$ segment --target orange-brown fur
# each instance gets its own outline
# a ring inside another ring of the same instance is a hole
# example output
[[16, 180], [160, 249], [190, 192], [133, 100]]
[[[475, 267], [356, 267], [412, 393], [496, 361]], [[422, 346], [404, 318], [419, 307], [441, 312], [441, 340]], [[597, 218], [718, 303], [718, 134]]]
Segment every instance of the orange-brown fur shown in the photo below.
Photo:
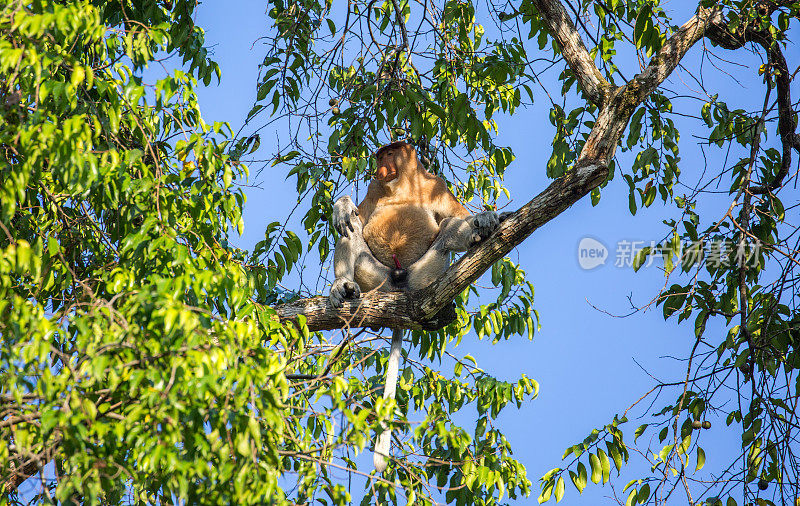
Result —
[[407, 267], [417, 261], [429, 248], [439, 232], [441, 221], [448, 217], [467, 218], [470, 214], [451, 193], [442, 179], [426, 171], [419, 161], [413, 147], [403, 142], [396, 142], [381, 149], [376, 153], [377, 165], [376, 178], [370, 183], [365, 199], [357, 206], [363, 225], [363, 236], [373, 255], [384, 265], [394, 267], [394, 254], [402, 266]]

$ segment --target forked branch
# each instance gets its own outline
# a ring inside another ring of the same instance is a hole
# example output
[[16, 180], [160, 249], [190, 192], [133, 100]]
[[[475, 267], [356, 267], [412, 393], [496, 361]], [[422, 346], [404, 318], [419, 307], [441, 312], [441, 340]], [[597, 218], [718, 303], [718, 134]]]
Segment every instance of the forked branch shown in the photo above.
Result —
[[645, 69], [627, 84], [615, 88], [603, 78], [591, 58], [573, 23], [558, 0], [536, 0], [535, 4], [551, 34], [559, 44], [565, 60], [575, 74], [587, 98], [599, 106], [599, 114], [574, 167], [502, 223], [499, 229], [488, 239], [467, 253], [428, 287], [415, 293], [393, 292], [369, 293], [354, 301], [347, 301], [342, 309], [334, 310], [323, 296], [301, 299], [275, 307], [280, 320], [295, 320], [298, 315], [304, 315], [309, 330], [330, 330], [345, 327], [438, 328], [447, 324], [455, 315], [446, 311], [453, 299], [490, 267], [544, 224], [557, 216], [606, 180], [608, 165], [634, 111], [671, 73], [690, 49], [701, 39], [718, 29], [724, 20], [718, 8], [702, 8], [667, 40]]

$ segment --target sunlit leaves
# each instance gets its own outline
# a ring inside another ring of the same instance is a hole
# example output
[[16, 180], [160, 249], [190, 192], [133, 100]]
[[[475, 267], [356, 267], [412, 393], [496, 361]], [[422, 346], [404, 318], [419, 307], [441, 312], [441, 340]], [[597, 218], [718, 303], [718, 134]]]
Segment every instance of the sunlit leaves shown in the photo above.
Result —
[[702, 448], [698, 447], [696, 453], [696, 461], [695, 472], [699, 471], [704, 467], [706, 458], [704, 450]]
[[[582, 493], [590, 480], [595, 484], [606, 484], [611, 478], [611, 463], [613, 463], [618, 475], [622, 468], [629, 458], [629, 451], [623, 440], [623, 434], [619, 426], [627, 420], [615, 418], [613, 422], [600, 429], [593, 430], [591, 434], [582, 442], [567, 448], [562, 459], [570, 459], [568, 469], [555, 469], [541, 477], [542, 492], [539, 498], [539, 502], [547, 502], [553, 489], [557, 491], [565, 472], [569, 475], [570, 480], [579, 493]], [[605, 449], [600, 446], [601, 442], [605, 444]], [[560, 499], [557, 493], [555, 498]]]
[[[77, 494], [89, 502], [119, 502], [127, 490], [148, 501], [179, 496], [190, 502], [241, 502], [277, 493], [279, 416], [287, 390], [282, 357], [259, 348], [263, 339], [284, 342], [298, 332], [281, 328], [269, 309], [253, 306], [238, 252], [227, 245], [228, 229], [241, 229], [242, 194], [233, 187], [234, 180], [247, 174], [243, 166], [229, 163], [225, 153], [227, 125], [202, 123], [193, 88], [198, 77], [207, 83], [218, 67], [206, 60], [201, 31], [191, 23], [191, 4], [180, 1], [173, 9], [126, 7], [125, 20], [135, 22], [136, 30], [122, 30], [121, 6], [110, 1], [100, 10], [85, 2], [63, 5], [6, 6], [0, 18], [3, 34], [0, 46], [22, 48], [0, 57], [4, 75], [12, 76], [19, 96], [16, 110], [8, 112], [0, 143], [9, 154], [4, 169], [0, 280], [4, 317], [0, 326], [4, 344], [0, 354], [3, 403], [12, 398], [17, 411], [32, 415], [5, 427], [0, 450], [4, 460], [53, 448], [46, 459], [56, 457], [64, 477], [52, 493], [62, 502]], [[162, 50], [184, 54], [190, 73], [178, 71], [157, 81], [149, 93], [137, 73]], [[229, 457], [236, 451], [251, 458], [234, 463]], [[178, 133], [183, 139], [166, 142]]]
[[651, 6], [646, 2], [639, 10], [636, 19], [633, 34], [633, 39], [638, 49], [646, 49], [649, 57], [661, 47], [660, 37], [660, 33], [653, 23], [653, 12]]
[[580, 494], [587, 485], [587, 471], [585, 466], [582, 462], [578, 462], [575, 472], [570, 471], [570, 477], [574, 485]]

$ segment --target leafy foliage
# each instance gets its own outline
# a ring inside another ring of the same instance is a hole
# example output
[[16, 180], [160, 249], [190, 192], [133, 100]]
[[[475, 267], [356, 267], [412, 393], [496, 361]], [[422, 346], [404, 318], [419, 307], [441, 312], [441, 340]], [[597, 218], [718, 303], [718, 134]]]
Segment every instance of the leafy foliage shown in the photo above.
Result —
[[[0, 17], [2, 74], [11, 77], [2, 89], [5, 111], [0, 143], [3, 149], [0, 284], [0, 403], [3, 415], [0, 444], [3, 483], [13, 491], [12, 481], [53, 461], [57, 485], [41, 487], [39, 501], [80, 499], [90, 503], [149, 502], [180, 496], [190, 501], [224, 502], [245, 496], [258, 501], [277, 492], [281, 414], [287, 389], [282, 357], [261, 344], [296, 338], [299, 330], [283, 328], [270, 318], [270, 310], [250, 302], [252, 289], [238, 252], [226, 245], [229, 227], [241, 227], [242, 194], [231, 183], [247, 171], [226, 156], [228, 126], [203, 123], [194, 91], [198, 78], [208, 83], [219, 68], [205, 57], [202, 30], [191, 23], [193, 2], [180, 1], [171, 9], [154, 3], [138, 8], [124, 3], [6, 4]], [[147, 90], [140, 73], [162, 50], [182, 55], [190, 72], [176, 71]]]
[[[427, 481], [463, 483], [489, 504], [502, 496], [528, 493], [530, 483], [492, 421], [509, 402], [518, 405], [535, 394], [536, 383], [526, 378], [514, 383], [498, 382], [471, 362], [458, 361], [453, 380], [409, 358], [397, 404], [380, 402], [374, 386], [381, 383], [386, 359], [354, 335], [333, 350], [325, 336], [309, 333], [303, 324], [283, 326], [268, 305], [286, 297], [279, 284], [305, 251], [300, 238], [276, 223], [267, 227], [264, 241], [250, 254], [229, 246], [229, 232], [242, 229], [244, 195], [235, 183], [249, 174], [239, 158], [258, 149], [258, 137], [235, 140], [227, 124], [209, 125], [202, 121], [194, 87], [220, 73], [203, 48], [203, 30], [192, 23], [193, 1], [143, 3], [11, 3], [2, 8], [0, 66], [9, 80], [3, 85], [2, 174], [0, 301], [0, 452], [3, 501], [15, 501], [18, 482], [41, 471], [42, 480], [35, 502], [144, 503], [179, 500], [194, 503], [288, 503], [285, 475], [299, 477], [292, 501], [324, 494], [334, 503], [347, 503], [352, 495], [320, 464], [336, 458], [353, 467], [352, 451], [362, 452], [381, 422], [388, 422], [396, 407], [425, 413], [425, 423], [413, 429], [398, 419], [410, 450], [430, 457], [393, 471], [393, 478], [376, 482], [380, 501], [396, 500], [394, 478], [409, 497], [424, 497]], [[176, 52], [186, 64], [148, 86], [144, 70], [162, 55]], [[471, 435], [452, 423], [451, 413], [471, 404], [478, 408], [481, 428]], [[509, 151], [499, 151], [486, 163], [500, 172], [511, 160]], [[505, 298], [518, 276], [511, 266], [500, 271]], [[317, 202], [330, 202], [332, 186], [315, 182]], [[295, 78], [309, 72], [303, 56], [289, 71]], [[311, 182], [308, 171], [296, 170], [299, 192]], [[419, 353], [440, 353], [441, 341], [429, 341]], [[292, 101], [292, 84], [283, 85], [278, 97]], [[468, 330], [468, 326], [439, 336], [444, 342]], [[467, 462], [468, 472], [456, 471], [449, 461]], [[323, 256], [330, 237], [317, 234]], [[318, 226], [318, 214], [305, 220], [310, 230]], [[287, 164], [298, 154], [289, 152], [280, 161]], [[470, 191], [487, 191], [484, 181]]]
[[[278, 120], [308, 127], [291, 129], [270, 161], [296, 182], [302, 230], [271, 222], [252, 252], [230, 246], [230, 233], [243, 231], [245, 162], [261, 149], [259, 133], [237, 137], [227, 123], [204, 123], [194, 89], [221, 74], [204, 47], [204, 31], [193, 23], [195, 1], [7, 2], [0, 14], [0, 106], [2, 110], [0, 184], [0, 442], [0, 502], [15, 502], [20, 481], [36, 475], [42, 479], [32, 502], [337, 503], [416, 503], [495, 504], [529, 495], [532, 486], [496, 421], [503, 409], [528, 402], [539, 394], [536, 380], [501, 381], [474, 361], [447, 351], [471, 331], [494, 342], [534, 333], [540, 321], [523, 268], [506, 258], [491, 267], [492, 291], [469, 288], [456, 299], [456, 320], [442, 330], [409, 332], [396, 402], [380, 396], [387, 360], [379, 335], [368, 329], [329, 334], [309, 332], [302, 315], [295, 323], [280, 323], [272, 306], [311, 290], [303, 283], [288, 289], [299, 269], [325, 262], [337, 237], [327, 222], [332, 200], [351, 187], [361, 191], [373, 170], [370, 152], [391, 139], [415, 143], [428, 169], [445, 177], [456, 196], [478, 208], [503, 208], [511, 197], [502, 179], [514, 160], [513, 149], [495, 143], [504, 116], [517, 114], [533, 101], [545, 71], [554, 67], [559, 88], [536, 97], [548, 101], [554, 134], [546, 174], [553, 178], [572, 173], [603, 108], [591, 102], [576, 70], [562, 63], [563, 52], [536, 0], [503, 7], [464, 0], [449, 0], [426, 7], [402, 0], [337, 4], [312, 0], [268, 1], [269, 40], [247, 125]], [[783, 55], [800, 2], [757, 3], [727, 0], [700, 4], [719, 9], [721, 33], [708, 29], [710, 40], [734, 51], [755, 40], [768, 61], [759, 70], [766, 96], [760, 111], [709, 94], [689, 107], [666, 85], [632, 108], [618, 158], [607, 160], [608, 177], [591, 195], [594, 204], [618, 173], [627, 186], [630, 213], [661, 201], [670, 212], [663, 241], [639, 252], [635, 268], [658, 256], [672, 282], [656, 299], [666, 318], [694, 319], [685, 379], [655, 385], [645, 396], [672, 396], [640, 411], [647, 421], [629, 433], [627, 410], [565, 451], [563, 465], [542, 476], [539, 502], [564, 498], [570, 481], [578, 491], [618, 480], [628, 463], [643, 457], [651, 471], [628, 482], [618, 499], [628, 505], [664, 502], [680, 487], [694, 504], [776, 504], [793, 500], [797, 482], [796, 408], [799, 382], [796, 228], [789, 218], [796, 203], [788, 193], [798, 177], [785, 168], [798, 148], [794, 110], [782, 103], [789, 74]], [[659, 1], [583, 0], [572, 12], [600, 78], [614, 89], [642, 70], [630, 61], [658, 61], [665, 44], [680, 31]], [[718, 149], [730, 158], [689, 185], [679, 151], [681, 116], [694, 115], [706, 149]], [[385, 424], [395, 428], [394, 459], [384, 476], [369, 475], [364, 492], [345, 487], [337, 469], [365, 473], [361, 454]], [[741, 441], [741, 453], [723, 475], [709, 476], [701, 438], [713, 420], [715, 429], [724, 421]], [[174, 53], [183, 64], [152, 83], [147, 81], [155, 61]], [[712, 186], [728, 193], [718, 216], [703, 206]]]

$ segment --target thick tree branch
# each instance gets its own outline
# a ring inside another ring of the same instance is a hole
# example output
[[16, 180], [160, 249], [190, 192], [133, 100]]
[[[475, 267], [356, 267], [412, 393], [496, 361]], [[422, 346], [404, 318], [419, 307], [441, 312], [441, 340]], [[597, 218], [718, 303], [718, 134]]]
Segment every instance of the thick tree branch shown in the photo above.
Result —
[[635, 89], [637, 100], [641, 102], [651, 93], [669, 76], [691, 47], [703, 37], [711, 26], [722, 21], [722, 15], [720, 10], [716, 8], [706, 8], [700, 7], [697, 14], [690, 19], [674, 33], [664, 44], [657, 54], [643, 71], [634, 78], [627, 86]]
[[534, 0], [533, 2], [547, 26], [550, 33], [558, 43], [565, 60], [574, 73], [588, 99], [596, 106], [602, 107], [612, 92], [613, 86], [607, 82], [592, 60], [575, 26], [559, 0]]
[[421, 311], [414, 308], [414, 300], [418, 295], [406, 292], [373, 292], [364, 293], [358, 300], [345, 300], [343, 306], [337, 310], [329, 305], [327, 296], [319, 296], [297, 300], [276, 306], [278, 317], [282, 320], [296, 321], [298, 315], [304, 315], [309, 330], [314, 331], [347, 328], [368, 327], [411, 328], [417, 329], [430, 328], [440, 328], [448, 323], [452, 319], [434, 321], [429, 324], [421, 323]]

